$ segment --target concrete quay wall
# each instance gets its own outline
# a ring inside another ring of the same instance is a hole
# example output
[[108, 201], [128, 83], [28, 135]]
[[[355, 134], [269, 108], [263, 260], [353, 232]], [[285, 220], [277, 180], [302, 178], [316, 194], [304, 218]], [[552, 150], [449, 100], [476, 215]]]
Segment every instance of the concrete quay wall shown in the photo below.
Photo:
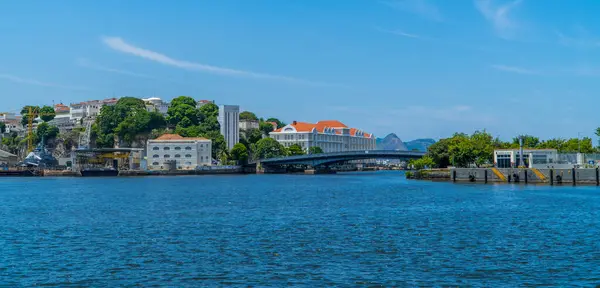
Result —
[[450, 171], [450, 181], [487, 182], [502, 182], [537, 183], [560, 184], [591, 184], [595, 185], [600, 184], [600, 171], [596, 168], [562, 169], [546, 169], [514, 168], [452, 168]]

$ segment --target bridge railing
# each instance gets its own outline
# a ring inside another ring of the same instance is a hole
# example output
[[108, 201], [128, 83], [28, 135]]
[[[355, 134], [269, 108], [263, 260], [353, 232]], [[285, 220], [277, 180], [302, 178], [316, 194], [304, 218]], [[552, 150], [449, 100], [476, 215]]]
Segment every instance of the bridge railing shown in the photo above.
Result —
[[425, 152], [411, 151], [387, 150], [364, 150], [360, 151], [334, 152], [328, 153], [312, 154], [291, 156], [272, 158], [265, 159], [261, 159], [258, 161], [265, 162], [291, 161], [298, 160], [311, 159], [315, 159], [339, 157], [364, 156], [373, 155], [373, 158], [384, 158], [385, 156], [389, 156], [420, 157], [425, 155]]

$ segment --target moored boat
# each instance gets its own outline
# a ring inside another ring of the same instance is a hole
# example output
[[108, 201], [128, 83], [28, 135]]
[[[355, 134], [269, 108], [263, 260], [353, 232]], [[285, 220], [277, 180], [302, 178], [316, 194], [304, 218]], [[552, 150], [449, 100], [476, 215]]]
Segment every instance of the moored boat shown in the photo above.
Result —
[[87, 168], [83, 169], [80, 171], [82, 176], [85, 177], [111, 177], [118, 176], [119, 172], [117, 169], [110, 167], [112, 168]]

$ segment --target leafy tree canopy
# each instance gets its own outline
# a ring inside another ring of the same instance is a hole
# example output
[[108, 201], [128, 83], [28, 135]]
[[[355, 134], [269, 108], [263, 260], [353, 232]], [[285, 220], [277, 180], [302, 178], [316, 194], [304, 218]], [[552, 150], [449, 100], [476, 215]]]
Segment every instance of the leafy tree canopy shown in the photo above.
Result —
[[282, 145], [274, 139], [270, 138], [263, 138], [257, 142], [254, 148], [254, 156], [259, 159], [264, 159], [278, 157], [285, 156], [287, 152], [284, 146]]
[[304, 149], [299, 145], [298, 144], [294, 144], [290, 146], [289, 146], [287, 150], [288, 150], [289, 155], [293, 156], [296, 155], [304, 155], [305, 153]]
[[244, 163], [248, 158], [248, 152], [246, 146], [245, 147], [242, 143], [239, 143], [235, 144], [230, 153], [229, 153], [232, 160], [235, 160], [241, 162], [239, 163]]
[[309, 154], [320, 154], [324, 153], [324, 152], [321, 147], [315, 146], [311, 146], [313, 147], [310, 147], [308, 151], [309, 151]]
[[260, 122], [259, 125], [259, 129], [264, 135], [268, 136], [270, 132], [272, 132], [274, 127], [273, 126], [271, 123], [265, 122]]
[[240, 121], [245, 120], [252, 121], [256, 121], [258, 120], [257, 116], [253, 113], [248, 111], [244, 111], [240, 113], [239, 116]]
[[273, 122], [277, 123], [277, 128], [280, 128], [286, 126], [286, 124], [278, 119], [276, 118], [269, 118], [264, 122]]

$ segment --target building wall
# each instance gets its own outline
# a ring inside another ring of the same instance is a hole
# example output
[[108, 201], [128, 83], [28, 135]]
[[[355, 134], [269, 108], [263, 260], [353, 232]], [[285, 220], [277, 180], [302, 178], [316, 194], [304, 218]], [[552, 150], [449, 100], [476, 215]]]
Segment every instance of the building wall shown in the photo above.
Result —
[[179, 169], [194, 169], [199, 166], [209, 166], [212, 164], [211, 149], [212, 144], [210, 140], [170, 140], [166, 141], [162, 140], [149, 140], [147, 147], [147, 161], [148, 169], [153, 170], [161, 170], [165, 168], [164, 161], [176, 161], [177, 167]]
[[283, 146], [288, 147], [297, 144], [307, 151], [311, 147], [320, 147], [325, 153], [338, 152], [369, 150], [375, 150], [376, 141], [375, 138], [370, 138], [350, 136], [349, 134], [343, 135], [332, 133], [304, 132], [283, 131], [281, 132], [271, 132], [270, 136], [282, 144]]
[[221, 133], [224, 137], [228, 149], [232, 149], [234, 145], [239, 142], [239, 106], [235, 105], [219, 105], [219, 113], [218, 120], [220, 124]]
[[259, 121], [253, 120], [243, 120], [239, 122], [239, 129], [244, 130], [254, 129], [258, 129], [259, 127]]

